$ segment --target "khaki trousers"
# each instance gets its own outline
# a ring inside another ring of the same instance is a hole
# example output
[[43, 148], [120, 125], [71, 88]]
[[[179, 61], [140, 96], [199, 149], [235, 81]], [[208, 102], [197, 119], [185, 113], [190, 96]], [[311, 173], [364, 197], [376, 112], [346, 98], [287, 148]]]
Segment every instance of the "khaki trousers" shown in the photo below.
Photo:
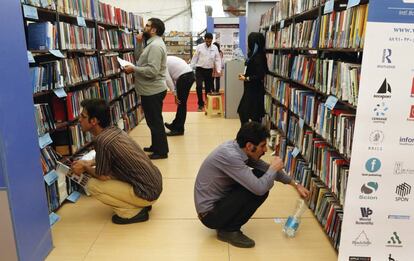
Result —
[[103, 203], [113, 208], [114, 212], [121, 218], [131, 218], [138, 214], [144, 207], [152, 205], [155, 201], [150, 202], [135, 195], [133, 188], [130, 184], [117, 180], [112, 180], [102, 181], [95, 178], [91, 178], [88, 182], [86, 188], [91, 195]]

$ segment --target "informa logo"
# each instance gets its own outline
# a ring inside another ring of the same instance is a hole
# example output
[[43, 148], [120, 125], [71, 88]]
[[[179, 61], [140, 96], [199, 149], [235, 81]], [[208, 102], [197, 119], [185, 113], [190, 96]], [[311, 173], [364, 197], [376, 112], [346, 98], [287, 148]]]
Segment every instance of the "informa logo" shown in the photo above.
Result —
[[352, 244], [356, 246], [360, 246], [364, 247], [365, 246], [369, 246], [371, 243], [365, 232], [366, 231], [362, 231], [352, 242]]
[[381, 168], [381, 161], [377, 158], [371, 158], [366, 162], [365, 166], [366, 170], [371, 173], [376, 172]]
[[411, 191], [411, 186], [405, 182], [396, 187], [395, 193], [398, 195], [395, 199], [397, 202], [408, 202], [409, 200], [410, 199], [406, 196], [410, 195]]
[[411, 105], [409, 116], [410, 117], [406, 120], [413, 121], [414, 121], [414, 105]]
[[387, 98], [391, 98], [391, 91], [392, 93], [391, 87], [386, 78], [383, 81], [376, 94], [374, 94], [374, 98], [383, 98], [381, 99]]
[[410, 146], [414, 145], [414, 138], [412, 137], [406, 137], [408, 136], [402, 137], [400, 136], [399, 140], [399, 144], [402, 145], [406, 146]]
[[372, 194], [374, 194], [378, 189], [378, 183], [376, 182], [369, 182], [367, 183], [362, 185], [361, 190], [362, 195], [359, 196], [359, 199], [376, 200], [378, 199], [377, 196], [373, 196]]
[[393, 173], [397, 175], [406, 175], [404, 174], [410, 175], [414, 174], [414, 169], [409, 169], [405, 167], [404, 166], [404, 162], [400, 161], [396, 161], [398, 162], [395, 162]]
[[373, 223], [370, 217], [373, 213], [373, 212], [370, 208], [366, 207], [361, 207], [360, 209], [361, 213], [361, 217], [355, 222], [357, 225], [373, 225]]
[[371, 257], [367, 257], [355, 256], [349, 256], [349, 261], [371, 261]]
[[397, 232], [393, 232], [392, 236], [390, 238], [387, 242], [386, 248], [387, 247], [403, 247], [402, 242]]
[[384, 140], [384, 134], [383, 132], [379, 130], [376, 130], [371, 132], [369, 137], [370, 143], [370, 147], [369, 145], [368, 150], [373, 151], [382, 151], [383, 149], [383, 147], [381, 146]]
[[[381, 102], [377, 104], [376, 104], [373, 110], [374, 114], [374, 117], [372, 117], [373, 122], [378, 123], [385, 123], [387, 120], [386, 114], [388, 111], [388, 107], [385, 102]], [[413, 119], [414, 121], [414, 118]]]

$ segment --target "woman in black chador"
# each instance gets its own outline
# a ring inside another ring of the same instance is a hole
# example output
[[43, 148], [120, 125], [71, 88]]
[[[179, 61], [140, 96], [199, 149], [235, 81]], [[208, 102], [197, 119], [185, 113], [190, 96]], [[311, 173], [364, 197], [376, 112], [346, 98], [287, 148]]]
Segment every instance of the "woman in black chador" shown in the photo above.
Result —
[[265, 48], [265, 38], [261, 33], [253, 32], [248, 35], [248, 58], [245, 63], [246, 67], [245, 74], [240, 74], [238, 79], [244, 81], [244, 92], [237, 111], [242, 125], [250, 120], [258, 122], [261, 122], [261, 119], [264, 115], [264, 94], [265, 96], [264, 79], [268, 69]]

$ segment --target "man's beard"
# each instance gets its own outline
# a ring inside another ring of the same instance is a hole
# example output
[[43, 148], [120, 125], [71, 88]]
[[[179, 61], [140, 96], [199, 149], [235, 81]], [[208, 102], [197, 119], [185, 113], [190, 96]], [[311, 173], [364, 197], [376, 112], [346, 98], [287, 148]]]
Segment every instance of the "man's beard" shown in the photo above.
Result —
[[151, 38], [151, 34], [148, 32], [144, 31], [143, 34], [144, 39], [146, 40], [150, 38]]

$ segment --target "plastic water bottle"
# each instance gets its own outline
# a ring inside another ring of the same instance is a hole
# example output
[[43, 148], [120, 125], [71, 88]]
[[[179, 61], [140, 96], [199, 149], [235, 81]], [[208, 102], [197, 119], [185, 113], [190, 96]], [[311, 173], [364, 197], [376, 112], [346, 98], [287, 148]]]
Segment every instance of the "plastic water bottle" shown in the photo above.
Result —
[[303, 199], [298, 199], [296, 209], [294, 215], [289, 216], [283, 228], [283, 230], [284, 234], [288, 237], [294, 237], [301, 221], [301, 217], [303, 213], [306, 209], [306, 205]]

